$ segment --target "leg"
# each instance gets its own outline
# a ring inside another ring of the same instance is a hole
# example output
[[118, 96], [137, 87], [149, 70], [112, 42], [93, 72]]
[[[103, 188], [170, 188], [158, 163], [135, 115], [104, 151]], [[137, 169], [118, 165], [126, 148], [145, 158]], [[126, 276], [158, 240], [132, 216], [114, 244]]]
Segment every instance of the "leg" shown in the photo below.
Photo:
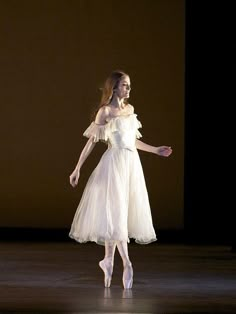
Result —
[[110, 264], [110, 263], [113, 264], [114, 262], [114, 257], [116, 246], [116, 242], [114, 241], [105, 241], [105, 255], [104, 259]]
[[103, 260], [99, 262], [99, 265], [102, 270], [103, 270], [104, 274], [104, 283], [105, 287], [110, 287], [112, 274], [113, 271], [114, 257], [116, 246], [116, 242], [112, 241], [105, 241], [105, 256]]
[[127, 266], [125, 265], [130, 263], [130, 261], [128, 253], [128, 246], [127, 242], [123, 241], [119, 241], [118, 240], [117, 245], [118, 250], [123, 262], [123, 265], [124, 267]]
[[118, 241], [117, 243], [117, 247], [123, 262], [124, 270], [123, 275], [123, 279], [122, 277], [124, 288], [127, 289], [132, 288], [133, 280], [133, 270], [132, 265], [129, 258], [128, 251], [128, 245], [126, 241]]

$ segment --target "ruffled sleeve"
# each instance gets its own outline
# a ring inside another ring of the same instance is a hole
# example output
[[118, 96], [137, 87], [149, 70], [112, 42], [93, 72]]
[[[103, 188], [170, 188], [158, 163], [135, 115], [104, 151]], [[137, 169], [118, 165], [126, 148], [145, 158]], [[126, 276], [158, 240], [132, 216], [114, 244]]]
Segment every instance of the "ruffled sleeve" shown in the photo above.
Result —
[[142, 137], [142, 135], [138, 129], [136, 132], [136, 138], [138, 139]]
[[93, 121], [88, 128], [84, 131], [83, 136], [87, 137], [88, 138], [93, 137], [93, 142], [99, 142], [97, 141], [107, 142], [108, 139], [106, 127], [106, 123], [105, 125], [101, 125], [97, 124]]
[[141, 123], [137, 118], [136, 116], [136, 128], [137, 126], [136, 135], [137, 140], [138, 139], [142, 137], [142, 135], [138, 129], [141, 128], [142, 128], [142, 124]]

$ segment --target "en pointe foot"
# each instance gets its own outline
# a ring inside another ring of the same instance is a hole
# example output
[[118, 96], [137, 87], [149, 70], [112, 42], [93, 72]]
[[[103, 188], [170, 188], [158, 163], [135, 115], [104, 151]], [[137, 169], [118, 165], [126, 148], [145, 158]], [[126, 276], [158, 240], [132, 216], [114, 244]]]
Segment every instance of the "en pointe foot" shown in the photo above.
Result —
[[123, 278], [122, 278], [124, 289], [131, 289], [133, 284], [133, 271], [132, 264], [130, 261], [128, 264], [127, 262], [125, 266], [124, 264]]
[[113, 268], [113, 264], [112, 262], [105, 259], [104, 259], [99, 262], [100, 269], [101, 268], [103, 270], [104, 274], [104, 286], [106, 287], [110, 287], [111, 283]]

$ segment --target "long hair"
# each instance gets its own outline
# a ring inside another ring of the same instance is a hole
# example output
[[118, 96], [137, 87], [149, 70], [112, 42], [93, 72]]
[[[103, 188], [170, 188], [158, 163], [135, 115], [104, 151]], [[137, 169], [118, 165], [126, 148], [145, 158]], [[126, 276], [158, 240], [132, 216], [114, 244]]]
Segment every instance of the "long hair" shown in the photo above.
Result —
[[[91, 120], [93, 121], [95, 119], [96, 115], [100, 108], [107, 105], [111, 102], [113, 98], [113, 93], [115, 88], [116, 89], [118, 87], [120, 80], [129, 75], [125, 73], [126, 72], [119, 70], [115, 70], [117, 71], [113, 71], [107, 78], [102, 88], [101, 87], [102, 93], [102, 94], [100, 102], [96, 109], [93, 112], [91, 116]], [[128, 104], [128, 100], [126, 98], [123, 103]]]

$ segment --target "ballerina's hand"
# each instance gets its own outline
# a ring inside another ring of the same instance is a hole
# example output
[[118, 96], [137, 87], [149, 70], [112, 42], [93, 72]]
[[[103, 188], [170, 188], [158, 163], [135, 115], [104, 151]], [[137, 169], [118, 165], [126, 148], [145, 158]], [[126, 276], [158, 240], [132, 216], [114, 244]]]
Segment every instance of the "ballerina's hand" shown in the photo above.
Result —
[[78, 184], [78, 180], [80, 175], [80, 171], [76, 169], [75, 169], [72, 174], [71, 174], [69, 178], [70, 178], [70, 184], [74, 187]]
[[168, 157], [172, 152], [172, 148], [167, 146], [159, 146], [161, 147], [157, 147], [156, 152], [156, 154], [161, 156]]

